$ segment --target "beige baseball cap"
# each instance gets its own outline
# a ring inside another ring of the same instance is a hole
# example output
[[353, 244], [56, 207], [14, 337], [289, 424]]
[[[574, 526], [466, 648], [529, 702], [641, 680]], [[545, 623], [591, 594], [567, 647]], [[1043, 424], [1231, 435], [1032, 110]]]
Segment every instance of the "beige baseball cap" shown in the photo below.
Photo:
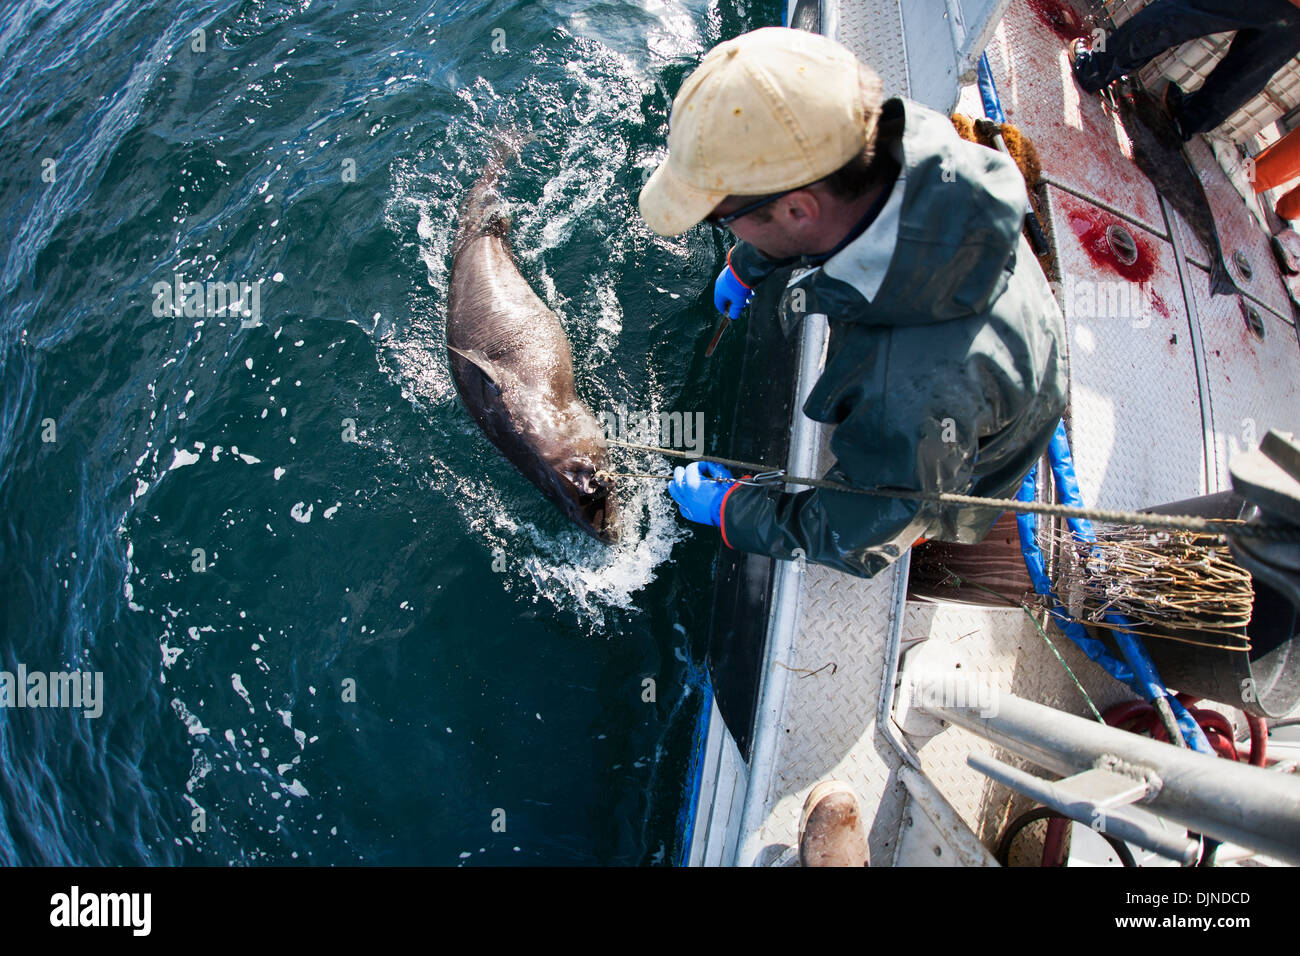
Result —
[[762, 195], [794, 189], [815, 182], [840, 168], [874, 139], [881, 105], [881, 80], [839, 43], [817, 34], [781, 27], [765, 27], [715, 46], [684, 82], [672, 104], [667, 159], [649, 179], [638, 197], [641, 215], [658, 235], [677, 235], [698, 223], [729, 195]]

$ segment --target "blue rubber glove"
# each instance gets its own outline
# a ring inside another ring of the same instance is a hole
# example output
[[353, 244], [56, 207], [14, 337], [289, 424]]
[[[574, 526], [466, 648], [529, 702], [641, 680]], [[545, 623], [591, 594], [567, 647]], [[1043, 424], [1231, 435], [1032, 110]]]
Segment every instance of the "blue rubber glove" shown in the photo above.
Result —
[[734, 320], [739, 319], [743, 310], [754, 295], [754, 291], [743, 283], [731, 267], [728, 253], [728, 262], [715, 282], [714, 295], [715, 307], [723, 314]]
[[673, 481], [669, 484], [669, 493], [679, 506], [683, 517], [690, 521], [720, 527], [722, 503], [727, 492], [735, 483], [729, 470], [722, 465], [710, 462], [695, 462], [688, 466], [675, 468]]

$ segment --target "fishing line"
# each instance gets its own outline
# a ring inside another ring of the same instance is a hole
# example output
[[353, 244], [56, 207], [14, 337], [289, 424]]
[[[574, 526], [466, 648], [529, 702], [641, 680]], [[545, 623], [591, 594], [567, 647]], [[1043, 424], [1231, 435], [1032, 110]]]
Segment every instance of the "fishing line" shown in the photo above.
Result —
[[[1287, 542], [1300, 542], [1300, 529], [1247, 523], [1238, 519], [1215, 519], [1184, 515], [1171, 515], [1078, 507], [1044, 502], [1028, 502], [1007, 498], [987, 498], [953, 493], [881, 488], [864, 489], [822, 479], [787, 475], [784, 470], [757, 463], [697, 454], [655, 446], [644, 445], [608, 438], [608, 442], [625, 448], [692, 460], [709, 461], [756, 474], [749, 478], [737, 479], [740, 483], [762, 487], [785, 483], [881, 497], [957, 505], [978, 506], [1056, 517], [1087, 519], [1109, 524], [1135, 525], [1154, 530], [1180, 530], [1219, 535]], [[674, 475], [609, 471], [599, 471], [596, 477], [671, 480]]]

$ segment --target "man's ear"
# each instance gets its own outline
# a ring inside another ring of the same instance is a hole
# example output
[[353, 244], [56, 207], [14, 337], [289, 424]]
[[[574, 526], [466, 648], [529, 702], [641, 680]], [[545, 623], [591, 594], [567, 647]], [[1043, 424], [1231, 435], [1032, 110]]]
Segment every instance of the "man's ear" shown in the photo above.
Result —
[[823, 202], [819, 196], [809, 190], [801, 190], [786, 197], [786, 214], [793, 224], [801, 226], [811, 225], [817, 223], [824, 212]]

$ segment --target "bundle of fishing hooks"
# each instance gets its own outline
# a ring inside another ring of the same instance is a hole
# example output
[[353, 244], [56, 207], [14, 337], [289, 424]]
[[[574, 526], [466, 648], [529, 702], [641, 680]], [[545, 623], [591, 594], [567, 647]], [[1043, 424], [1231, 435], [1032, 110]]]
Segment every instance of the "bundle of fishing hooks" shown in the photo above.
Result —
[[1096, 529], [1096, 541], [1081, 541], [1066, 527], [1039, 530], [1057, 546], [1056, 591], [1075, 618], [1101, 628], [1116, 629], [1104, 616], [1117, 613], [1133, 623], [1133, 634], [1237, 651], [1250, 650], [1246, 627], [1252, 618], [1253, 592], [1250, 574], [1235, 561], [1220, 536], [1192, 531], [1156, 531], [1132, 525]]

